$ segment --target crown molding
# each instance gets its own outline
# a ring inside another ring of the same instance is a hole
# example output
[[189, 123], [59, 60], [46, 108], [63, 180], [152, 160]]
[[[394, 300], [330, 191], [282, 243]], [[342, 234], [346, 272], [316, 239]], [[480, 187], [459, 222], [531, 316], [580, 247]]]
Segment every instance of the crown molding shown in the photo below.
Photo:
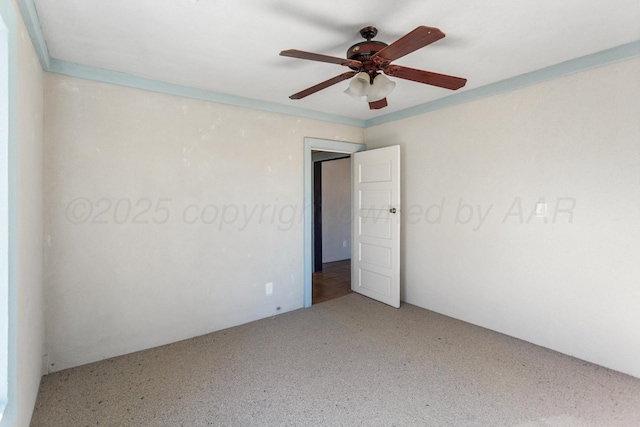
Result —
[[365, 128], [395, 121], [453, 106], [521, 88], [601, 66], [634, 58], [640, 56], [640, 40], [557, 64], [531, 72], [448, 96], [437, 100], [399, 111], [367, 120], [365, 124]]
[[43, 70], [48, 71], [50, 64], [50, 56], [42, 30], [35, 6], [32, 0], [15, 0], [18, 6], [24, 22], [29, 34]]
[[288, 106], [276, 103], [232, 95], [170, 83], [120, 72], [113, 71], [60, 60], [51, 58], [50, 67], [47, 71], [58, 74], [139, 89], [212, 102], [293, 116], [330, 122], [358, 127], [364, 127], [366, 121], [316, 111]]

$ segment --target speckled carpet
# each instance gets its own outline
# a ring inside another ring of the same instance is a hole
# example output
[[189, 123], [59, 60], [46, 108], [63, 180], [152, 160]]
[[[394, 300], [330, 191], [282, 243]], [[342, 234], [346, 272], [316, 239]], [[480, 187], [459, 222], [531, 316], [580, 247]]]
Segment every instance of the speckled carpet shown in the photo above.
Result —
[[640, 380], [528, 343], [406, 304], [398, 310], [353, 293], [344, 297], [303, 309], [184, 341], [47, 375], [43, 378], [31, 426], [444, 426], [591, 427], [640, 426]]

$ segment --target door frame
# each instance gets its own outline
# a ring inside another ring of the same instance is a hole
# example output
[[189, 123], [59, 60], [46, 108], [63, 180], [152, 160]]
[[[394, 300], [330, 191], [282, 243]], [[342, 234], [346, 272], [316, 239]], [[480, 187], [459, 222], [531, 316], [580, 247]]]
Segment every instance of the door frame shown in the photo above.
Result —
[[[304, 137], [304, 153], [303, 157], [304, 165], [304, 179], [303, 184], [304, 188], [303, 243], [303, 307], [308, 308], [312, 306], [312, 274], [313, 268], [312, 251], [313, 203], [313, 170], [312, 151], [321, 151], [351, 154], [368, 149], [365, 144], [354, 143], [320, 139], [316, 138]], [[351, 220], [353, 227], [353, 217]]]

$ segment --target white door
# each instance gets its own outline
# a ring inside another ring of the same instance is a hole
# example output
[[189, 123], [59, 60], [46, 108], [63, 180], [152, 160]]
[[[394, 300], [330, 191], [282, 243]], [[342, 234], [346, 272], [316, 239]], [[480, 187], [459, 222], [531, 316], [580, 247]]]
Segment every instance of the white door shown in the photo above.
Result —
[[398, 308], [400, 305], [400, 146], [392, 146], [379, 149], [354, 153], [352, 173], [353, 179], [352, 193], [354, 218], [353, 222], [352, 259], [352, 290], [361, 294]]

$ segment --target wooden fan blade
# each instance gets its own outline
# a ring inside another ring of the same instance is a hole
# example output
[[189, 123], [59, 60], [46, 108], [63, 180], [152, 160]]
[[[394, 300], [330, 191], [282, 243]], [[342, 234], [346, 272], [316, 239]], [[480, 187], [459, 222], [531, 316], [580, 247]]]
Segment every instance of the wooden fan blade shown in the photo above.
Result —
[[354, 76], [357, 73], [352, 71], [350, 72], [346, 72], [316, 85], [290, 96], [289, 99], [301, 99], [316, 92], [331, 86], [335, 84], [348, 79]]
[[316, 61], [328, 63], [332, 63], [352, 67], [358, 68], [363, 64], [359, 61], [353, 60], [345, 58], [342, 58], [319, 54], [292, 49], [288, 50], [280, 51], [280, 56], [284, 56], [289, 57]]
[[424, 26], [421, 26], [412, 31], [376, 53], [371, 59], [377, 64], [387, 64], [412, 52], [445, 37], [445, 34], [437, 28]]
[[372, 102], [369, 102], [369, 108], [372, 110], [380, 109], [386, 107], [388, 104], [386, 98], [382, 98], [384, 99]]
[[382, 69], [385, 74], [395, 77], [449, 89], [456, 90], [466, 85], [467, 79], [421, 70], [400, 66], [390, 65]]

